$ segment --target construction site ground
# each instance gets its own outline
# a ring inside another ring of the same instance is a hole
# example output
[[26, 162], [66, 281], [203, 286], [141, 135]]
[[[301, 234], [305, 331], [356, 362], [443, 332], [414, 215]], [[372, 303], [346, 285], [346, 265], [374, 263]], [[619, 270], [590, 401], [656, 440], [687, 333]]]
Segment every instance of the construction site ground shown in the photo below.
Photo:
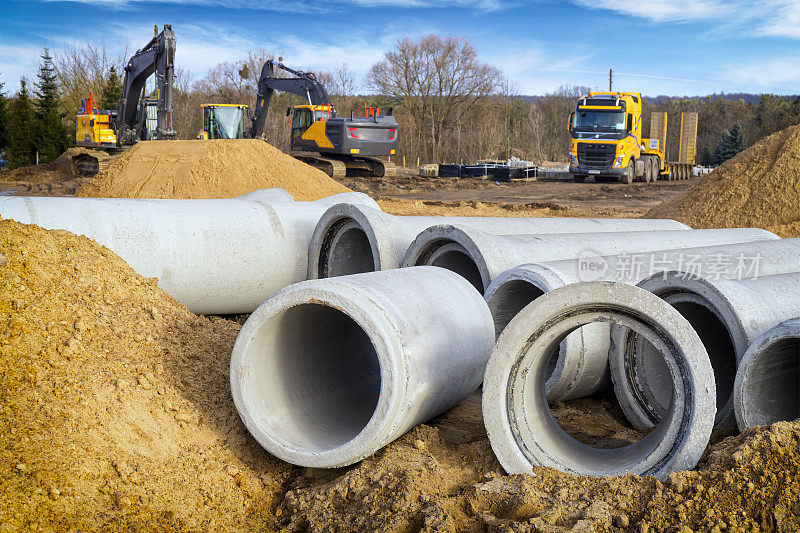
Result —
[[[666, 482], [639, 476], [601, 478], [569, 475], [549, 468], [535, 468], [531, 475], [506, 475], [493, 454], [483, 424], [479, 392], [427, 424], [420, 425], [370, 458], [350, 467], [328, 470], [295, 467], [270, 456], [247, 433], [230, 398], [228, 364], [233, 343], [246, 316], [198, 317], [160, 290], [155, 279], [142, 278], [110, 251], [83, 237], [0, 220], [0, 314], [10, 317], [0, 339], [0, 431], [0, 532], [25, 530], [352, 531], [681, 531], [796, 531], [800, 529], [800, 420], [744, 431], [716, 431], [699, 465], [691, 471], [672, 474]], [[417, 178], [409, 169], [393, 179], [344, 179], [342, 185], [374, 196], [386, 211], [397, 214], [641, 217], [658, 204], [678, 198], [701, 180], [628, 185], [546, 181], [499, 183], [474, 179]], [[596, 447], [617, 447], [642, 438], [626, 421], [611, 392], [552, 405], [550, 410], [565, 430], [583, 442]], [[90, 180], [43, 166], [0, 174], [0, 195], [72, 195]], [[100, 185], [117, 186], [110, 173]]]

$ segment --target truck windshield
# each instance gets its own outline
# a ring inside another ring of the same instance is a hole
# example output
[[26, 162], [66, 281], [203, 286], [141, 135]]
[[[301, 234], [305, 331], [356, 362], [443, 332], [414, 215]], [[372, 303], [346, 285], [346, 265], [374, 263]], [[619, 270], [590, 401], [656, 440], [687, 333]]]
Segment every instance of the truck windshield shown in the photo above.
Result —
[[625, 130], [625, 111], [582, 110], [578, 109], [576, 112], [573, 126], [576, 131], [606, 131], [613, 132]]

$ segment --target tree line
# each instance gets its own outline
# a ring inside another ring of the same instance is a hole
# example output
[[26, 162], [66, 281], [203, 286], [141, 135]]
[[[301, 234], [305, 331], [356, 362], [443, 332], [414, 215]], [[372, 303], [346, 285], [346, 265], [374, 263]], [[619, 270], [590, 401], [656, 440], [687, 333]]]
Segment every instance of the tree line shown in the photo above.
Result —
[[[470, 162], [483, 158], [566, 162], [569, 143], [567, 119], [578, 98], [592, 88], [566, 85], [549, 94], [532, 97], [522, 95], [499, 68], [483, 62], [466, 38], [429, 35], [418, 40], [400, 39], [360, 80], [345, 63], [315, 74], [324, 83], [340, 116], [355, 113], [364, 106], [392, 109], [400, 127], [396, 162], [412, 167], [419, 163]], [[38, 151], [39, 161], [49, 162], [74, 142], [75, 116], [83, 99], [93, 92], [101, 109], [117, 109], [121, 91], [120, 75], [128, 52], [125, 48], [112, 53], [105, 45], [72, 46], [53, 55], [45, 48], [32, 95], [26, 80], [21, 80], [19, 93], [7, 99], [0, 84], [0, 151], [4, 149], [11, 168], [35, 162]], [[726, 96], [643, 98], [645, 132], [648, 136], [650, 111], [667, 112], [669, 125], [666, 146], [668, 160], [677, 160], [680, 113], [689, 111], [698, 112], [697, 161], [701, 164], [718, 164], [769, 134], [800, 122], [800, 98], [764, 94], [757, 98], [730, 97]], [[199, 79], [177, 67], [173, 92], [173, 125], [182, 139], [194, 139], [202, 127], [201, 103], [255, 104], [258, 77], [265, 61], [276, 57], [267, 50], [249, 51], [243, 60], [218, 63]], [[264, 139], [281, 149], [288, 149], [287, 107], [304, 103], [302, 98], [289, 94], [276, 94], [271, 103]]]

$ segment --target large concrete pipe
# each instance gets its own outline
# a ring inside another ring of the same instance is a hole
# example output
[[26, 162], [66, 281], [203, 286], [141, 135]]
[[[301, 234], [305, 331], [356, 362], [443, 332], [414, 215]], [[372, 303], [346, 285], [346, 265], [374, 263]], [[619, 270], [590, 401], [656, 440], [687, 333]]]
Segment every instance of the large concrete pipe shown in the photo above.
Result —
[[[670, 472], [693, 468], [707, 445], [713, 427], [715, 394], [711, 365], [702, 342], [686, 320], [675, 309], [659, 298], [633, 285], [605, 282], [583, 282], [556, 289], [537, 299], [512, 319], [499, 338], [486, 369], [483, 388], [483, 415], [491, 445], [502, 466], [510, 474], [529, 473], [534, 465], [553, 467], [576, 475], [652, 475], [663, 480]], [[672, 408], [658, 426], [639, 441], [619, 448], [599, 449], [578, 441], [565, 432], [551, 414], [545, 393], [546, 371], [553, 353], [565, 337], [582, 326], [599, 322], [620, 324], [645, 336], [657, 347], [669, 371], [667, 378], [676, 391]]]
[[575, 259], [589, 252], [596, 256], [684, 248], [731, 242], [740, 242], [747, 235], [754, 239], [761, 237], [765, 239], [776, 238], [774, 234], [760, 229], [730, 229], [675, 231], [578, 233], [551, 235], [492, 235], [463, 226], [441, 225], [428, 228], [419, 234], [410, 246], [403, 260], [403, 266], [429, 265], [450, 269], [464, 276], [479, 290], [483, 292], [494, 278], [506, 270], [522, 264], [565, 259]]
[[239, 334], [232, 353], [230, 373], [232, 395], [238, 411], [250, 433], [271, 454], [296, 465], [321, 468], [343, 467], [365, 458], [411, 429], [462, 401], [479, 386], [494, 340], [491, 316], [481, 295], [463, 278], [442, 269], [426, 267], [360, 274], [298, 283], [283, 290], [265, 302], [250, 316]]
[[[732, 244], [600, 257], [594, 254], [587, 254], [575, 259], [554, 261], [522, 265], [503, 272], [492, 281], [485, 294], [495, 325], [497, 336], [521, 309], [546, 292], [566, 285], [583, 281], [605, 280], [636, 284], [657, 271], [665, 268], [678, 269], [690, 264], [700, 271], [714, 270], [721, 278], [740, 278], [800, 271], [800, 239], [781, 239], [767, 231], [757, 230], [725, 234], [725, 238], [741, 244]], [[549, 401], [556, 401], [586, 396], [603, 388], [607, 383], [610, 328], [603, 324], [592, 324], [565, 337], [547, 383]], [[729, 263], [719, 262], [720, 257], [730, 258]]]
[[251, 312], [268, 297], [287, 285], [306, 279], [309, 241], [320, 216], [331, 205], [346, 201], [378, 207], [374, 200], [361, 193], [345, 193], [312, 202], [286, 201], [286, 195], [268, 191], [257, 191], [243, 198], [201, 200], [34, 197], [0, 197], [0, 217], [37, 225], [49, 229], [62, 229], [86, 236], [109, 248], [123, 259], [140, 275], [158, 278], [160, 287], [195, 313], [216, 314]]
[[[717, 390], [717, 413], [715, 422], [718, 427], [735, 427], [732, 392], [738, 363], [751, 343], [766, 330], [783, 321], [800, 315], [800, 273], [782, 274], [742, 280], [712, 279], [717, 276], [695, 277], [684, 272], [671, 271], [656, 274], [641, 282], [639, 286], [654, 293], [676, 308], [698, 333], [709, 354]], [[613, 327], [609, 361], [614, 388], [623, 411], [633, 425], [638, 428], [650, 427], [664, 417], [674, 396], [669, 383], [665, 383], [666, 369], [654, 353], [654, 348], [634, 332]]]
[[421, 231], [431, 226], [443, 224], [457, 224], [480, 230], [486, 233], [499, 235], [634, 231], [689, 230], [688, 226], [674, 220], [550, 218], [402, 216], [395, 216], [365, 206], [341, 204], [331, 207], [320, 219], [311, 241], [308, 278], [313, 279], [395, 268], [399, 266], [407, 249]]
[[789, 421], [800, 418], [800, 317], [783, 322], [771, 328], [758, 337], [750, 346], [740, 361], [734, 385], [734, 410], [739, 428], [767, 425], [780, 421]]

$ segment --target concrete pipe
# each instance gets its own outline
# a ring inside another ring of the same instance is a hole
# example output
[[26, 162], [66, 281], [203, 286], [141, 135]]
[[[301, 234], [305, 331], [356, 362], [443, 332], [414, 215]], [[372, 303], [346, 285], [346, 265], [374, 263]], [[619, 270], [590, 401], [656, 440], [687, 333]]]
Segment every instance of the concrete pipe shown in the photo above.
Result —
[[379, 210], [359, 205], [342, 204], [331, 207], [320, 219], [311, 241], [308, 278], [313, 279], [395, 268], [399, 266], [407, 249], [421, 231], [433, 225], [446, 224], [457, 224], [497, 235], [632, 231], [689, 230], [688, 226], [673, 220], [607, 219], [554, 218], [398, 216], [390, 215]]
[[748, 427], [767, 425], [780, 421], [789, 421], [800, 418], [800, 317], [782, 322], [766, 331], [753, 342], [740, 361], [734, 385], [734, 410], [738, 426], [742, 430]]
[[[659, 296], [678, 310], [698, 333], [709, 354], [717, 390], [717, 412], [715, 421], [716, 427], [732, 427], [736, 425], [733, 409], [733, 387], [738, 364], [747, 349], [759, 335], [780, 322], [800, 315], [800, 273], [780, 274], [753, 279], [731, 280], [693, 277], [684, 272], [672, 271], [657, 274], [639, 283], [639, 286]], [[664, 417], [669, 408], [673, 392], [668, 383], [663, 382], [667, 370], [654, 353], [654, 349], [649, 342], [632, 332], [619, 328], [613, 328], [609, 361], [614, 388], [625, 415], [635, 427], [644, 429], [652, 426]]]
[[[495, 325], [497, 336], [521, 309], [546, 292], [566, 285], [583, 281], [605, 280], [635, 284], [662, 268], [680, 268], [690, 262], [703, 272], [713, 266], [721, 277], [732, 278], [800, 271], [800, 239], [780, 239], [774, 234], [761, 230], [727, 233], [714, 242], [727, 241], [740, 244], [731, 244], [602, 257], [590, 253], [574, 259], [522, 265], [503, 272], [492, 281], [485, 294]], [[604, 388], [608, 382], [608, 350], [610, 339], [610, 328], [603, 324], [593, 324], [580, 329], [566, 337], [560, 346], [558, 358], [552, 361], [553, 367], [547, 383], [549, 401], [564, 400], [586, 396]], [[718, 258], [724, 255], [732, 260], [727, 265], [719, 263]]]
[[109, 248], [129, 264], [140, 275], [158, 278], [160, 287], [195, 313], [218, 314], [250, 312], [278, 290], [292, 283], [306, 279], [309, 241], [320, 216], [330, 205], [348, 201], [376, 207], [374, 200], [361, 193], [345, 193], [312, 202], [285, 201], [287, 196], [268, 191], [257, 191], [243, 198], [186, 200], [46, 197], [0, 197], [0, 217], [51, 229], [62, 229], [86, 236]]
[[494, 340], [491, 317], [482, 296], [461, 277], [441, 269], [424, 267], [306, 281], [290, 286], [263, 303], [247, 320], [234, 345], [231, 361], [231, 391], [238, 411], [250, 433], [268, 452], [294, 465], [321, 468], [334, 468], [352, 464], [368, 456], [417, 425], [454, 406], [479, 387]]
[[[652, 475], [663, 480], [670, 472], [694, 468], [710, 438], [714, 417], [715, 390], [708, 356], [702, 343], [685, 318], [666, 302], [633, 285], [604, 282], [583, 282], [556, 289], [537, 299], [513, 318], [498, 339], [485, 373], [483, 391], [483, 415], [491, 445], [499, 461], [509, 474], [530, 473], [534, 465], [552, 467], [576, 475]], [[648, 338], [658, 349], [669, 371], [669, 379], [676, 391], [671, 408], [658, 426], [636, 443], [613, 449], [599, 449], [577, 441], [565, 432], [551, 414], [545, 392], [546, 369], [554, 352], [565, 337], [582, 326], [599, 322], [620, 324]]]
[[712, 243], [739, 242], [746, 236], [753, 238], [775, 238], [774, 234], [758, 229], [731, 229], [675, 231], [576, 233], [549, 235], [492, 235], [463, 226], [441, 225], [428, 228], [419, 234], [410, 246], [403, 260], [403, 266], [431, 265], [450, 269], [464, 276], [479, 290], [483, 292], [494, 278], [504, 271], [522, 264], [565, 259], [575, 259], [589, 252], [596, 256], [704, 246]]

